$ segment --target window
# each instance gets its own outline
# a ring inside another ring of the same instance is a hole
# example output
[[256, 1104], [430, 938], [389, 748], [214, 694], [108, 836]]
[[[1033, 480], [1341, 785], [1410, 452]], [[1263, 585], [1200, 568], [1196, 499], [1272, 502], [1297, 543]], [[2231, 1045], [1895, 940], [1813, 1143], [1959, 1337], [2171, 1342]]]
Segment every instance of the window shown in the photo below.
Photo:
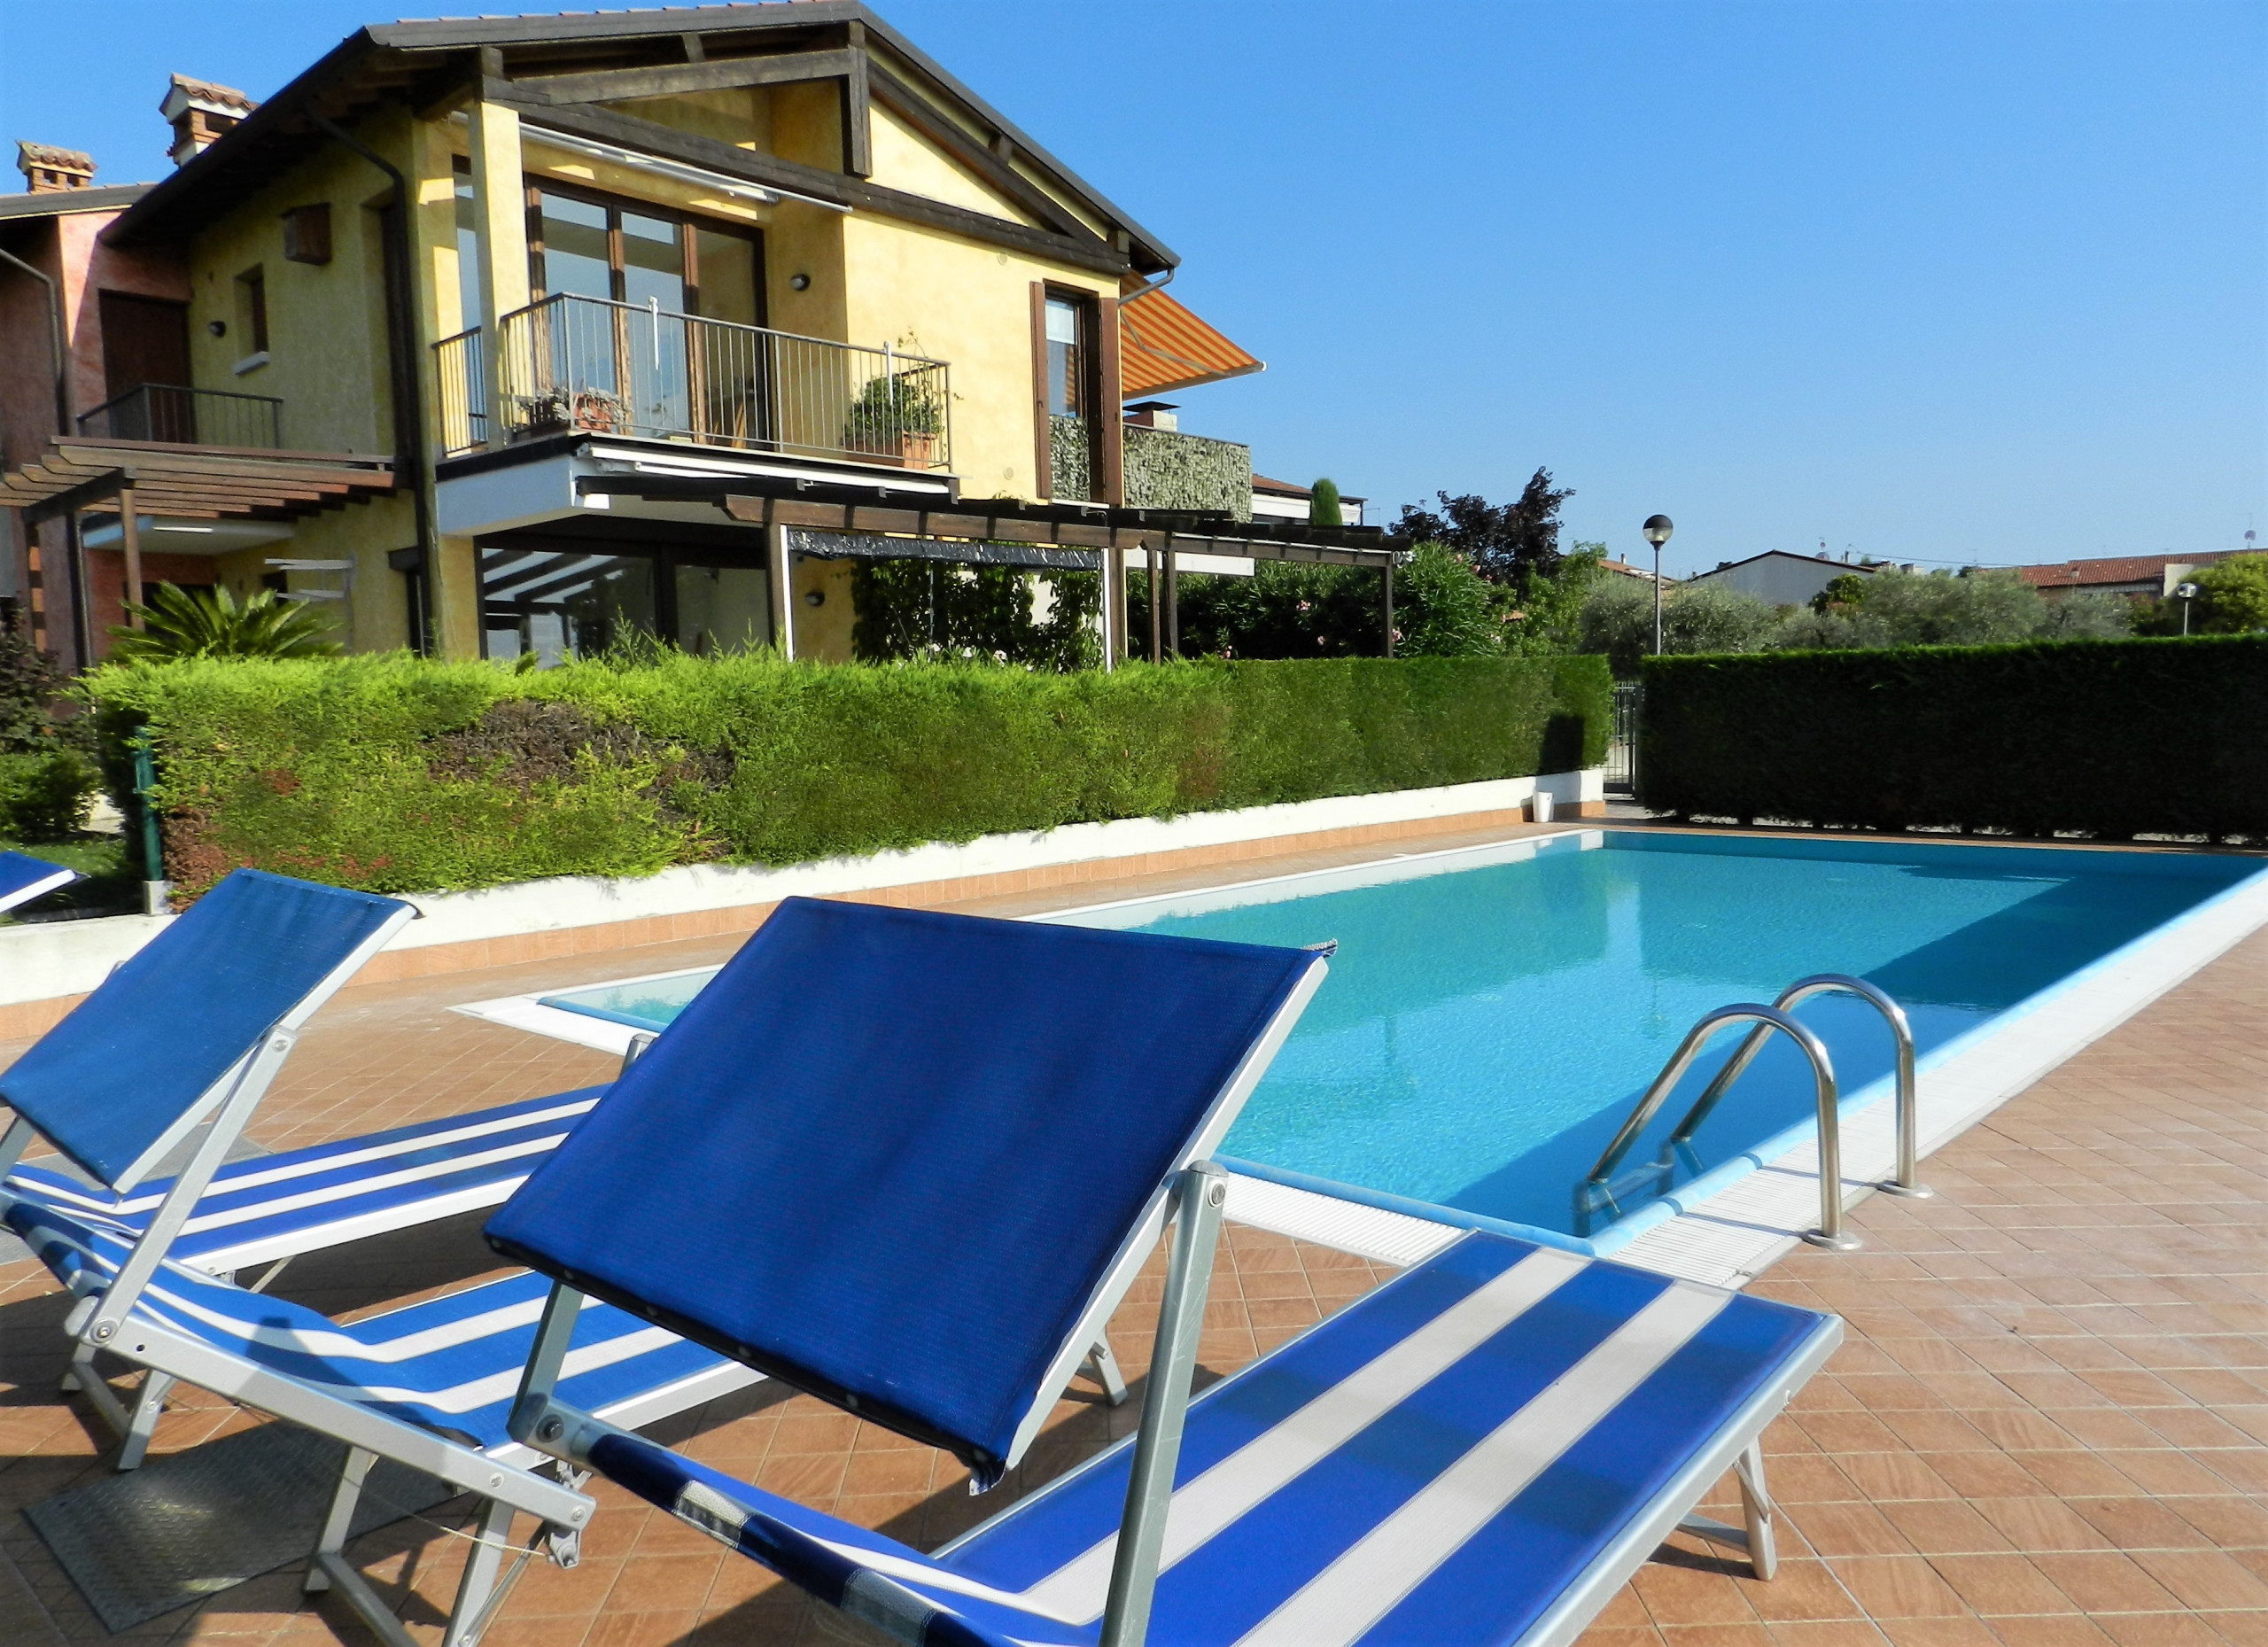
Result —
[[269, 341], [263, 268], [256, 266], [236, 277], [236, 291], [238, 330], [247, 356], [264, 356], [269, 350]]
[[1076, 299], [1049, 294], [1045, 305], [1045, 332], [1047, 353], [1047, 405], [1051, 416], [1084, 418], [1090, 414], [1090, 400], [1087, 383], [1091, 350], [1090, 307]]
[[562, 292], [645, 307], [651, 303], [664, 313], [695, 315], [747, 324], [762, 324], [761, 240], [755, 229], [735, 231], [693, 222], [650, 208], [581, 196], [547, 185], [531, 189], [530, 276], [533, 295], [539, 298]]

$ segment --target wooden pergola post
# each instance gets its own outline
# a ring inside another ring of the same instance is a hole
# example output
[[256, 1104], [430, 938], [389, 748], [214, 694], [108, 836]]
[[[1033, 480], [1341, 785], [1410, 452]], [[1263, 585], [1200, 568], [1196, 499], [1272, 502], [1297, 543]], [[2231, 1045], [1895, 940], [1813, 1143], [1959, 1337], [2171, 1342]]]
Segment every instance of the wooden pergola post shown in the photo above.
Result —
[[1154, 545], [1145, 545], [1149, 625], [1149, 659], [1153, 664], [1161, 661], [1161, 616], [1159, 602], [1160, 590], [1158, 555]]
[[1166, 631], [1165, 642], [1168, 654], [1178, 659], [1180, 656], [1177, 596], [1177, 558], [1173, 533], [1168, 532], [1164, 550], [1164, 603], [1166, 610]]
[[121, 544], [124, 563], [124, 591], [125, 614], [129, 626], [137, 632], [145, 629], [144, 618], [137, 609], [142, 600], [142, 563], [138, 538], [135, 487], [130, 484], [121, 486], [117, 493], [121, 524]]

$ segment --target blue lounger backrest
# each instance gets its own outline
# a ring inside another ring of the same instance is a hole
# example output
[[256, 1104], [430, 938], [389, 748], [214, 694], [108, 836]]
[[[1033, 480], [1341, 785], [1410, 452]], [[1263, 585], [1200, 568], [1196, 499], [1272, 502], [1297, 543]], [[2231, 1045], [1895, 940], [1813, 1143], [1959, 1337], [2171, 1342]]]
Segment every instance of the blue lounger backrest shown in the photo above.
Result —
[[131, 1186], [199, 1113], [202, 1100], [281, 1022], [367, 946], [412, 912], [399, 900], [239, 868], [170, 923], [0, 1076], [0, 1096], [72, 1161], [115, 1190]]
[[496, 1250], [847, 1408], [961, 1457], [983, 1485], [998, 1478], [1050, 1371], [1174, 1170], [1265, 1062], [1261, 1050], [1321, 958], [1302, 952], [791, 898], [788, 899], [486, 1226]]
[[4, 911], [80, 878], [77, 873], [67, 867], [12, 851], [0, 851], [0, 911]]

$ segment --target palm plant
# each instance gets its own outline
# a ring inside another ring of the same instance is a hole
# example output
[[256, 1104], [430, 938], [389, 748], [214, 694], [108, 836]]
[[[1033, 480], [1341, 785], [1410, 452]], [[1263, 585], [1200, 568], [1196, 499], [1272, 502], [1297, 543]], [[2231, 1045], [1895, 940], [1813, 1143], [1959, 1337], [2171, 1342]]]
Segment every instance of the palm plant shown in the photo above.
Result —
[[113, 656], [122, 661], [173, 659], [206, 656], [308, 657], [336, 654], [342, 649], [328, 636], [330, 625], [307, 603], [284, 599], [273, 590], [262, 590], [239, 605], [225, 587], [191, 592], [167, 581], [160, 584], [147, 605], [128, 602], [126, 610], [143, 618], [144, 628], [112, 625]]

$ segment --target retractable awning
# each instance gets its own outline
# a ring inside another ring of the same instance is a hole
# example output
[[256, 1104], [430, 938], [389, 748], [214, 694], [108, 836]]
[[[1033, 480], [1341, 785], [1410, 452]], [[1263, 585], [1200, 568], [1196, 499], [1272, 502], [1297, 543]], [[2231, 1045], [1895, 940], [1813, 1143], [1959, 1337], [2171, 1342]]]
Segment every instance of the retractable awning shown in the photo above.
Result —
[[1128, 298], [1118, 305], [1121, 336], [1121, 379], [1122, 394], [1128, 401], [1264, 370], [1264, 363], [1202, 320], [1161, 289], [1153, 288]]

